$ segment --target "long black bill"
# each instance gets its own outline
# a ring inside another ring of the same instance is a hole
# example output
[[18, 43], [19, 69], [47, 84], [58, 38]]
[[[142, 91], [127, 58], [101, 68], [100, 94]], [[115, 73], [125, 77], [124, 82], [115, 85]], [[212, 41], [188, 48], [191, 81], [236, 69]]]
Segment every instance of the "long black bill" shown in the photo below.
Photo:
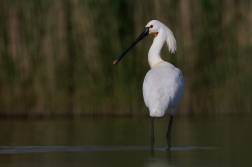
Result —
[[144, 38], [149, 34], [149, 27], [146, 27], [137, 39], [129, 46], [113, 61], [113, 65], [116, 65], [128, 51], [140, 41]]

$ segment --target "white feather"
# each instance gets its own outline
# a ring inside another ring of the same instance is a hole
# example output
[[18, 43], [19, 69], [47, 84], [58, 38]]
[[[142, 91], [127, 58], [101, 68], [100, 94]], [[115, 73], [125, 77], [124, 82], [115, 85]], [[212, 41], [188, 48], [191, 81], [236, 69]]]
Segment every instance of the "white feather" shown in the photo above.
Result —
[[146, 75], [144, 80], [143, 87], [143, 94], [145, 103], [148, 108], [150, 112], [150, 116], [155, 117], [159, 117], [163, 116], [168, 108], [170, 107], [172, 108], [171, 115], [175, 114], [178, 104], [183, 95], [184, 91], [184, 81], [183, 76], [180, 70], [169, 63], [162, 60], [160, 54], [161, 49], [164, 43], [166, 42], [168, 46], [170, 52], [173, 53], [176, 51], [176, 41], [171, 30], [166, 26], [160, 22], [156, 20], [151, 20], [145, 27], [149, 27], [149, 33], [159, 33], [154, 39], [152, 46], [150, 48], [148, 55], [148, 60], [151, 68]]

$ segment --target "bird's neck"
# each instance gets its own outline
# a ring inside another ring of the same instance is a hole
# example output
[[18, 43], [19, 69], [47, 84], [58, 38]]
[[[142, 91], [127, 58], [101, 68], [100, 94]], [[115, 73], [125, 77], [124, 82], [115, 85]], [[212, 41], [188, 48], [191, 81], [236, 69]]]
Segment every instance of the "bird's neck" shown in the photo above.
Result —
[[148, 61], [151, 68], [153, 68], [158, 64], [163, 61], [160, 55], [161, 50], [165, 41], [165, 36], [164, 36], [162, 31], [160, 31], [156, 37], [154, 39], [149, 51], [148, 56]]

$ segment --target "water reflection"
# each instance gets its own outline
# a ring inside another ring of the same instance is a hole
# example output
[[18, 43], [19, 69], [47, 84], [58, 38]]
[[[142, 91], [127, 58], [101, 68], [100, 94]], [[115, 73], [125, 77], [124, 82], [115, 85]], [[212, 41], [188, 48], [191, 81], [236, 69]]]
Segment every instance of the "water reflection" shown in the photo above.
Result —
[[0, 146], [0, 154], [8, 154], [25, 153], [29, 153], [34, 152], [32, 153], [52, 152], [80, 152], [99, 151], [147, 151], [151, 150], [151, 152], [156, 150], [157, 151], [166, 151], [169, 155], [171, 152], [171, 150], [177, 150], [181, 151], [190, 150], [208, 150], [217, 149], [214, 147], [195, 147], [185, 146], [177, 147], [173, 147], [169, 150], [167, 150], [167, 147], [163, 146], [159, 146], [151, 148], [150, 150], [150, 146]]
[[148, 118], [144, 119], [119, 118], [113, 119], [107, 118], [99, 119], [86, 118], [77, 120], [39, 120], [35, 121], [27, 120], [0, 120], [0, 166], [102, 166], [202, 166], [252, 166], [250, 156], [252, 152], [252, 143], [251, 145], [252, 134], [248, 133], [252, 124], [251, 118], [230, 118], [208, 119], [197, 119], [175, 118], [172, 133], [171, 149], [167, 151], [166, 135], [167, 119], [162, 118], [155, 122], [155, 144], [151, 150], [150, 139], [150, 126]]

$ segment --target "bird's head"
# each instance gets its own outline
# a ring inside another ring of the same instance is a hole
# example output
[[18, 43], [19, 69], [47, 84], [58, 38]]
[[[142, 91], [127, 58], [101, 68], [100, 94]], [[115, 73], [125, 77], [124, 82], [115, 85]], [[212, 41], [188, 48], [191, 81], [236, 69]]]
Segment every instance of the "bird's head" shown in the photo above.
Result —
[[127, 52], [140, 41], [144, 38], [150, 34], [154, 34], [155, 38], [156, 37], [161, 33], [162, 38], [165, 38], [167, 44], [170, 52], [173, 53], [176, 51], [176, 41], [173, 35], [173, 34], [169, 28], [159, 21], [157, 20], [151, 20], [145, 27], [145, 28], [138, 38], [129, 46], [113, 61], [113, 65], [116, 65]]
[[173, 53], [175, 53], [176, 49], [176, 41], [172, 32], [168, 27], [159, 21], [157, 20], [153, 20], [151, 21], [145, 26], [149, 28], [149, 34], [154, 34], [155, 37], [158, 36], [158, 35], [161, 31], [162, 33], [163, 38], [165, 38], [167, 44], [170, 52]]
[[149, 34], [154, 34], [155, 38], [157, 36], [160, 30], [165, 25], [163, 24], [157, 20], [153, 20], [149, 22], [146, 26], [148, 28], [149, 32]]

